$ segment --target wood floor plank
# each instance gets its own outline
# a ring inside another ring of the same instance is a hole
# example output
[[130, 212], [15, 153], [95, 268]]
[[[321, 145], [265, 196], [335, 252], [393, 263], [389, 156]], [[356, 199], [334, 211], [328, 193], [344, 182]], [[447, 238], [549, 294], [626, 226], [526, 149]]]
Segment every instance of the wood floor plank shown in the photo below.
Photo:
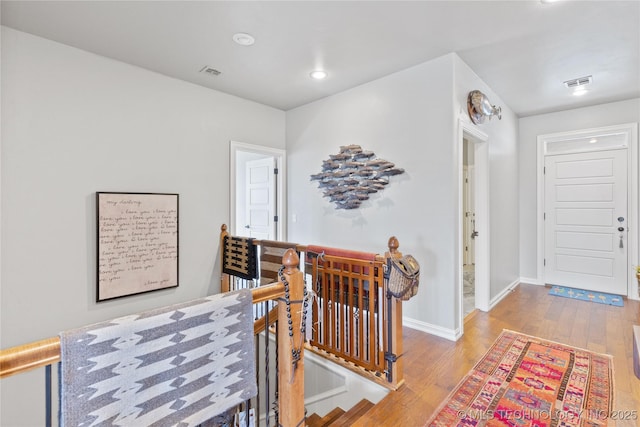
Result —
[[324, 416], [319, 422], [318, 425], [321, 426], [325, 426], [330, 424], [344, 414], [345, 412], [342, 408], [338, 407], [337, 407]]
[[372, 407], [375, 405], [367, 399], [363, 399], [346, 412], [339, 418], [330, 424], [331, 427], [348, 427], [352, 425]]
[[317, 414], [314, 413], [309, 416], [306, 417], [306, 426], [309, 427], [322, 427], [321, 421], [321, 417]]
[[540, 286], [521, 284], [488, 313], [478, 312], [465, 321], [463, 338], [454, 342], [405, 327], [403, 331], [404, 344], [405, 384], [396, 391], [390, 393], [356, 422], [353, 426], [410, 426], [422, 426], [455, 386], [485, 353], [504, 328], [577, 347], [613, 355], [615, 381], [615, 410], [636, 411], [636, 419], [618, 420], [617, 427], [640, 426], [640, 380], [633, 375], [632, 343], [633, 339], [632, 325], [640, 323], [640, 301], [624, 300], [624, 307], [616, 307], [548, 295], [549, 288]]

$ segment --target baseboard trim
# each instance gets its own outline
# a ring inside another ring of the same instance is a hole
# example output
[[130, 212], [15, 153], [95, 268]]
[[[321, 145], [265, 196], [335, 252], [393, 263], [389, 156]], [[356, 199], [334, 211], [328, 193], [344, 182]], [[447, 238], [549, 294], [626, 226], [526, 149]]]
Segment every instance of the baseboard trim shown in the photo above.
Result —
[[[404, 326], [453, 341], [457, 341], [462, 335], [461, 328], [453, 329], [447, 328], [407, 317], [403, 317], [403, 326]], [[503, 299], [518, 286], [521, 281], [525, 282], [521, 279], [517, 279], [511, 283], [503, 290], [499, 294], [492, 298], [489, 304], [488, 311], [492, 309]]]
[[521, 284], [522, 283], [536, 285], [542, 285], [542, 283], [536, 278], [522, 277], [521, 276], [519, 280]]
[[491, 299], [489, 308], [490, 310], [492, 309], [503, 299], [519, 285], [520, 281], [519, 279], [514, 281], [510, 284], [497, 295]]
[[462, 335], [460, 329], [451, 329], [443, 327], [407, 317], [403, 317], [403, 326], [404, 326], [427, 333], [433, 335], [447, 339], [451, 341], [457, 341]]

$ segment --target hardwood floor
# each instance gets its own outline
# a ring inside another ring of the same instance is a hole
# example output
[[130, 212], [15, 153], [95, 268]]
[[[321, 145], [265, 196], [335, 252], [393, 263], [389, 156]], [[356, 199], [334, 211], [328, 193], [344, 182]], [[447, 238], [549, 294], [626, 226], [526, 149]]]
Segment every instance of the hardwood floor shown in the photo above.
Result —
[[[475, 311], [465, 320], [464, 335], [457, 343], [404, 327], [405, 384], [398, 390], [390, 393], [354, 425], [359, 426], [386, 426], [403, 427], [422, 426], [454, 387], [484, 354], [503, 329], [507, 329], [614, 356], [615, 388], [615, 410], [637, 410], [640, 414], [640, 381], [633, 373], [633, 325], [640, 325], [640, 302], [625, 300], [624, 308], [557, 297], [548, 295], [548, 288], [533, 285], [521, 284], [503, 300], [489, 313]], [[617, 427], [640, 426], [640, 420], [618, 421]]]

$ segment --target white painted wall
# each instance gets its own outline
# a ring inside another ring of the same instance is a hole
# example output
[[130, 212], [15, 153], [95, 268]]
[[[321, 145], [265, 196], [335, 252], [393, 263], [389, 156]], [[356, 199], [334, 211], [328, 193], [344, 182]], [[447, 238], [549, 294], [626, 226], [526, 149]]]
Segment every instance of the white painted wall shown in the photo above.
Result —
[[490, 302], [495, 302], [507, 288], [514, 284], [519, 279], [519, 262], [518, 251], [519, 247], [518, 206], [518, 118], [494, 91], [482, 81], [468, 65], [455, 54], [454, 58], [455, 76], [455, 90], [454, 109], [456, 116], [468, 121], [467, 102], [468, 93], [474, 90], [481, 90], [493, 104], [502, 107], [502, 119], [492, 118], [479, 125], [480, 130], [488, 135], [489, 174], [490, 258]]
[[[400, 242], [400, 250], [414, 255], [421, 265], [421, 283], [418, 295], [404, 305], [405, 316], [451, 329], [455, 329], [454, 296], [454, 228], [456, 224], [452, 211], [456, 201], [453, 167], [453, 138], [452, 95], [453, 91], [452, 56], [448, 55], [371, 82], [344, 92], [287, 112], [287, 151], [289, 158], [289, 241], [300, 242], [384, 253], [390, 236], [395, 235]], [[340, 145], [357, 144], [404, 169], [406, 173], [392, 178], [386, 189], [375, 194], [357, 210], [336, 210], [308, 176], [321, 171], [322, 161], [339, 151]], [[298, 222], [291, 222], [294, 214]]]
[[522, 118], [519, 121], [519, 143], [520, 147], [518, 165], [519, 172], [520, 238], [520, 276], [537, 282], [536, 250], [537, 228], [536, 214], [537, 210], [536, 200], [537, 188], [536, 178], [537, 135], [629, 123], [637, 123], [640, 119], [640, 98], [630, 100], [571, 110]]
[[[61, 330], [177, 302], [186, 301], [219, 291], [218, 245], [220, 225], [229, 221], [229, 140], [284, 148], [285, 112], [174, 79], [4, 27], [2, 31], [2, 163], [1, 167], [2, 229], [1, 349], [56, 335]], [[171, 192], [180, 193], [180, 287], [172, 289], [95, 304], [95, 191]], [[44, 373], [40, 372], [1, 380], [1, 425], [44, 425]]]
[[[454, 124], [452, 99], [453, 89], [453, 55], [447, 55], [287, 112], [287, 147], [289, 170], [289, 241], [384, 253], [389, 236], [395, 235], [399, 239], [401, 251], [414, 255], [421, 265], [421, 282], [418, 295], [404, 305], [404, 315], [426, 323], [437, 325], [449, 331], [456, 328], [455, 293], [456, 203], [457, 199], [454, 166]], [[385, 190], [375, 194], [358, 209], [337, 211], [308, 177], [320, 171], [323, 160], [338, 152], [340, 145], [357, 144], [404, 169], [406, 174], [393, 177]]]
[[[287, 146], [290, 168], [289, 193], [289, 240], [384, 253], [388, 236], [398, 236], [401, 251], [413, 254], [421, 264], [421, 285], [418, 295], [404, 305], [404, 314], [414, 325], [448, 337], [454, 336], [460, 327], [458, 317], [458, 257], [461, 240], [458, 229], [459, 206], [458, 201], [458, 157], [457, 130], [459, 114], [466, 114], [466, 99], [468, 92], [474, 89], [483, 90], [493, 102], [503, 106], [503, 119], [482, 125], [482, 131], [490, 135], [491, 241], [491, 297], [497, 296], [518, 279], [518, 254], [517, 117], [454, 53], [439, 58], [287, 112]], [[375, 195], [358, 209], [349, 211], [335, 210], [308, 176], [320, 171], [323, 160], [346, 144], [357, 144], [406, 170], [406, 174], [391, 179], [391, 184], [381, 193]]]

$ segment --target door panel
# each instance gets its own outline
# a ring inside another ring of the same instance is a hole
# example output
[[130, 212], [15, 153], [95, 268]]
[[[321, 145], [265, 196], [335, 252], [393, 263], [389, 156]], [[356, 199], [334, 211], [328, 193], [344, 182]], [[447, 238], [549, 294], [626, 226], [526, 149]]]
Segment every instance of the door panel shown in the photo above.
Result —
[[611, 259], [582, 256], [556, 255], [556, 267], [558, 271], [581, 274], [595, 275], [609, 278], [613, 276], [613, 260]]
[[591, 201], [595, 202], [598, 201], [609, 202], [613, 201], [613, 184], [585, 184], [581, 185], [563, 185], [556, 186], [556, 200], [560, 202], [577, 202], [582, 201], [587, 202]]
[[575, 226], [613, 226], [613, 216], [614, 210], [610, 209], [579, 209], [581, 208], [564, 209], [556, 208], [556, 225]]
[[273, 221], [275, 214], [275, 176], [273, 172], [275, 160], [271, 157], [263, 159], [246, 162], [246, 208], [247, 206], [246, 218], [248, 222], [245, 227], [247, 236], [252, 238], [275, 240], [275, 221]]
[[[627, 150], [610, 150], [587, 153], [551, 155], [545, 157], [545, 282], [577, 288], [627, 295]], [[617, 227], [625, 227], [621, 234]], [[618, 221], [619, 216], [625, 220]]]
[[558, 162], [556, 165], [556, 177], [560, 179], [581, 178], [604, 177], [608, 177], [612, 176], [614, 172], [612, 159], [605, 159], [585, 160], [578, 162], [570, 161]]
[[610, 233], [594, 233], [574, 232], [570, 232], [556, 232], [556, 247], [561, 248], [599, 251], [613, 251], [613, 235]]

